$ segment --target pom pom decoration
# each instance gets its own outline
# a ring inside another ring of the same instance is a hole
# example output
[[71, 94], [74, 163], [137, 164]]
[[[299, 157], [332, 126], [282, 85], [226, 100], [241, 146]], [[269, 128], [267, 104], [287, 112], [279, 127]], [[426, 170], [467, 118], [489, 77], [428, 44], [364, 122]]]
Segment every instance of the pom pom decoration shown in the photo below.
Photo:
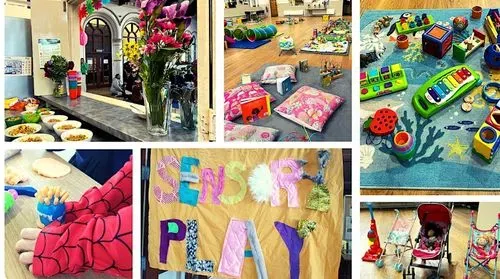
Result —
[[258, 202], [265, 202], [269, 201], [272, 195], [273, 189], [273, 179], [272, 174], [269, 168], [266, 164], [259, 164], [251, 173], [248, 179], [248, 183], [253, 199]]
[[109, 0], [86, 0], [80, 4], [79, 8], [80, 30], [80, 43], [81, 47], [86, 45], [88, 41], [88, 37], [85, 33], [83, 26], [82, 26], [84, 18], [85, 18], [91, 15], [96, 11], [100, 9], [103, 5], [107, 4], [111, 1]]

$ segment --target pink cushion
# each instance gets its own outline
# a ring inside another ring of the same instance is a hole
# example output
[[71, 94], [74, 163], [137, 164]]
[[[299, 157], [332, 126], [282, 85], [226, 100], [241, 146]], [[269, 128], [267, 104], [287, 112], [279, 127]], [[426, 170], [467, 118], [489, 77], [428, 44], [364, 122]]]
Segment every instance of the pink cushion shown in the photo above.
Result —
[[322, 91], [308, 86], [303, 86], [276, 108], [274, 110], [282, 116], [298, 124], [315, 131], [321, 132], [325, 124], [333, 113], [344, 103], [345, 99], [341, 97], [331, 94]]
[[297, 82], [296, 75], [295, 76], [296, 68], [296, 67], [292, 65], [278, 65], [276, 66], [270, 66], [266, 68], [264, 73], [261, 78], [261, 83], [264, 84], [275, 84], [279, 78], [284, 78], [289, 77], [291, 78], [291, 82]]
[[256, 82], [251, 82], [253, 83], [246, 84], [224, 92], [224, 100], [225, 120], [233, 120], [242, 115], [240, 104], [240, 100], [248, 98], [253, 97], [258, 97], [266, 95], [270, 95], [270, 100], [272, 103], [275, 99], [269, 93]]
[[274, 141], [280, 131], [272, 128], [256, 126], [252, 125], [247, 125], [237, 124], [229, 121], [225, 121], [224, 134], [224, 141], [240, 141], [259, 142], [263, 142]]

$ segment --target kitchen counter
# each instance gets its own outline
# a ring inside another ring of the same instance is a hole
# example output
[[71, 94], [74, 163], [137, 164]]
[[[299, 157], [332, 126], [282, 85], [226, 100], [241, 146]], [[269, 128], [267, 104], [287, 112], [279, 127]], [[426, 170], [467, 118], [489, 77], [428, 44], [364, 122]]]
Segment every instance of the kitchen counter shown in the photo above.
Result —
[[183, 129], [179, 123], [172, 121], [169, 135], [161, 137], [151, 135], [147, 132], [146, 125], [146, 120], [140, 118], [133, 113], [127, 105], [127, 102], [117, 100], [88, 93], [82, 93], [81, 97], [73, 101], [67, 97], [57, 98], [53, 96], [38, 96], [38, 98], [51, 106], [55, 107], [74, 117], [95, 127], [121, 140], [129, 142], [136, 141], [150, 142], [167, 141], [191, 142], [197, 140], [197, 132]]

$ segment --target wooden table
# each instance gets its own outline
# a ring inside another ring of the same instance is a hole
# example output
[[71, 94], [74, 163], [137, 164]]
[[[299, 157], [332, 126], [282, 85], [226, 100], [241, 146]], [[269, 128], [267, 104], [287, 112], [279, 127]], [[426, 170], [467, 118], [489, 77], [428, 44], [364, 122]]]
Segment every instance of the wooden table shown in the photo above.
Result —
[[[13, 167], [24, 170], [26, 176], [30, 179], [21, 185], [28, 185], [38, 189], [46, 185], [56, 186], [60, 186], [69, 192], [69, 200], [78, 200], [87, 189], [94, 186], [100, 186], [100, 184], [53, 153], [42, 150], [26, 150], [6, 160], [5, 167]], [[6, 269], [5, 274], [8, 279], [35, 278], [29, 271], [26, 266], [22, 265], [18, 259], [19, 256], [15, 249], [15, 244], [20, 238], [20, 231], [24, 228], [35, 228], [37, 215], [36, 210], [36, 199], [31, 197], [19, 196], [14, 206], [5, 216], [5, 265]], [[71, 165], [71, 173], [61, 178], [53, 179], [43, 177], [32, 171], [31, 165], [33, 161], [42, 157], [49, 158], [53, 158], [65, 164]], [[116, 278], [114, 277], [90, 272], [86, 272], [81, 278]], [[73, 276], [65, 275], [60, 275], [53, 278], [74, 278]]]

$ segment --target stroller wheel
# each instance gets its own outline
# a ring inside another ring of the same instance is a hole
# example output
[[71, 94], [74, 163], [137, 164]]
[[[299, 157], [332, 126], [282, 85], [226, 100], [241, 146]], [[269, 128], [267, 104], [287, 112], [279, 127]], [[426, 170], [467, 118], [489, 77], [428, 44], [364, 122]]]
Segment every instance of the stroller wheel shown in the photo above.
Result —
[[384, 265], [384, 263], [382, 259], [377, 259], [375, 263], [378, 268], [382, 268]]
[[394, 266], [395, 270], [400, 273], [401, 273], [403, 269], [403, 265], [400, 263], [396, 263]]

